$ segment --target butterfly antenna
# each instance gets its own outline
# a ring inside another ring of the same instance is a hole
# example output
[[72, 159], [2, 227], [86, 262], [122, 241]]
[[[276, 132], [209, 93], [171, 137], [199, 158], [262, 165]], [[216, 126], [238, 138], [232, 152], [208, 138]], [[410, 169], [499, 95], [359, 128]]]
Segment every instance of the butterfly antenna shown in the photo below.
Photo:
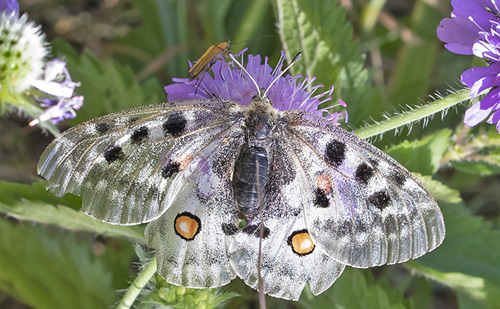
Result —
[[257, 83], [255, 80], [248, 71], [244, 68], [242, 64], [237, 60], [236, 59], [232, 53], [229, 53], [229, 57], [247, 74], [256, 87], [258, 94], [256, 95], [260, 96], [261, 94], [261, 92]]
[[267, 94], [272, 85], [284, 74], [287, 70], [299, 60], [301, 56], [301, 52], [299, 52], [293, 59], [287, 67], [277, 76], [276, 77], [267, 88], [264, 93], [263, 95], [265, 98]]

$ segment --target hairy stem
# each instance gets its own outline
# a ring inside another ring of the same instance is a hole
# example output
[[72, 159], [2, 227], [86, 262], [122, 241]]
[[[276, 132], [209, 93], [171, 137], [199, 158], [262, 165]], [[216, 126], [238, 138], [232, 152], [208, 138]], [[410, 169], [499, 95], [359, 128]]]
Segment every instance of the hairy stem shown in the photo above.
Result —
[[379, 135], [402, 126], [404, 126], [416, 121], [423, 119], [437, 113], [442, 112], [449, 108], [462, 102], [470, 99], [469, 89], [464, 89], [425, 105], [389, 118], [389, 119], [355, 130], [355, 134], [359, 137], [364, 139]]
[[149, 281], [156, 272], [157, 268], [156, 257], [153, 257], [145, 266], [140, 273], [132, 283], [119, 303], [116, 308], [119, 309], [126, 309], [131, 308], [135, 300], [141, 291], [144, 287]]

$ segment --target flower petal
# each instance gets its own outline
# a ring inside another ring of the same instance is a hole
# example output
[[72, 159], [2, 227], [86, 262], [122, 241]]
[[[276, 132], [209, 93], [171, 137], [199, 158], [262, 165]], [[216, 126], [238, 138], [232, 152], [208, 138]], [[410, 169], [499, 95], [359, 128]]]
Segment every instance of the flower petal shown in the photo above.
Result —
[[496, 61], [500, 60], [500, 57], [498, 49], [494, 45], [489, 42], [484, 41], [480, 40], [473, 44], [472, 49], [473, 54], [477, 57], [480, 58], [486, 58], [491, 60]]
[[[190, 81], [186, 79], [172, 79], [175, 83], [164, 88], [168, 95], [168, 101], [190, 99], [197, 97], [214, 97], [231, 100], [243, 106], [248, 106], [256, 94], [263, 89], [268, 92], [266, 94], [273, 103], [273, 107], [282, 111], [290, 109], [300, 109], [321, 117], [326, 109], [318, 109], [319, 104], [331, 100], [331, 95], [333, 88], [317, 95], [313, 95], [320, 85], [312, 86], [311, 84], [314, 78], [307, 78], [300, 82], [298, 76], [294, 77], [290, 75], [282, 76], [281, 71], [284, 58], [280, 60], [274, 70], [269, 66], [267, 57], [262, 59], [260, 55], [247, 55], [247, 64], [244, 65], [243, 50], [241, 54], [241, 64], [249, 73], [243, 73], [241, 69], [231, 62], [226, 62], [222, 56], [213, 65], [210, 73], [206, 73], [197, 80]], [[329, 119], [339, 119], [339, 116], [334, 113], [325, 117]], [[275, 79], [275, 83], [267, 89]]]
[[17, 15], [19, 12], [19, 3], [15, 0], [3, 0], [1, 1], [0, 2], [0, 13], [4, 11], [8, 14], [12, 14], [13, 13]]
[[500, 85], [500, 82], [498, 74], [500, 73], [500, 63], [494, 63], [487, 67], [474, 67], [463, 72], [461, 76], [461, 82], [470, 88], [470, 95], [475, 98], [484, 90], [491, 87]]
[[472, 54], [472, 46], [477, 38], [477, 33], [457, 23], [455, 19], [446, 18], [442, 20], [437, 28], [437, 35], [440, 40], [446, 43], [445, 47], [452, 52], [459, 54], [467, 55]]
[[476, 125], [488, 117], [492, 110], [493, 110], [498, 106], [499, 100], [498, 94], [500, 90], [498, 88], [493, 90], [487, 95], [479, 102], [475, 104], [471, 107], [465, 112], [464, 122], [466, 125], [471, 127]]

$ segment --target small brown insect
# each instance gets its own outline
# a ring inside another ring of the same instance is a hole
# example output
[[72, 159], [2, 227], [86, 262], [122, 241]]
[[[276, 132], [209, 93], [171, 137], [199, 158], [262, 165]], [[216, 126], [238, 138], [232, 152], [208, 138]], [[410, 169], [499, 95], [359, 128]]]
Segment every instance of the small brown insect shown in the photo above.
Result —
[[230, 41], [224, 42], [215, 45], [210, 46], [205, 52], [194, 64], [189, 71], [188, 74], [189, 81], [196, 79], [210, 70], [217, 60], [217, 57], [222, 54], [223, 55], [228, 56], [230, 48]]

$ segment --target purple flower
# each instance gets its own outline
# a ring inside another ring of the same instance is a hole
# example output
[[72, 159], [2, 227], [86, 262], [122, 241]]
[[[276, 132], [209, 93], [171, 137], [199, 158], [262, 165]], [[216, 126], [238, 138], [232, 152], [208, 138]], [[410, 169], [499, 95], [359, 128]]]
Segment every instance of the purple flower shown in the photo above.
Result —
[[76, 114], [75, 110], [77, 110], [82, 107], [83, 103], [83, 96], [79, 95], [71, 98], [61, 98], [58, 100], [53, 100], [45, 98], [40, 99], [42, 105], [48, 107], [39, 117], [31, 121], [29, 124], [31, 126], [37, 125], [38, 123], [50, 120], [54, 125], [65, 119], [71, 119], [75, 118]]
[[500, 101], [500, 62], [500, 10], [495, 0], [452, 0], [453, 10], [451, 14], [452, 18], [443, 19], [437, 29], [437, 37], [444, 42], [447, 49], [457, 54], [472, 55], [485, 59], [489, 66], [485, 67], [474, 67], [464, 72], [461, 76], [462, 83], [470, 87], [470, 96], [476, 99], [483, 90], [490, 89], [487, 95], [465, 112], [464, 123], [469, 126], [475, 126], [489, 116], [487, 122], [491, 124], [497, 124], [497, 129], [500, 133], [500, 113], [498, 109]]
[[39, 98], [38, 100], [42, 106], [46, 108], [40, 116], [29, 123], [30, 127], [42, 122], [50, 120], [54, 125], [63, 120], [75, 118], [76, 114], [75, 110], [78, 110], [83, 104], [83, 96], [73, 96], [75, 87], [81, 86], [79, 82], [73, 82], [69, 73], [66, 67], [66, 63], [59, 59], [53, 59], [46, 64], [43, 76], [43, 79], [39, 79], [32, 82], [33, 86], [51, 98]]
[[66, 63], [59, 59], [53, 59], [46, 64], [44, 74], [44, 78], [32, 82], [32, 86], [33, 86], [41, 91], [53, 96], [61, 97], [65, 98], [69, 98], [73, 95], [74, 89], [80, 85], [80, 83], [72, 81], [69, 73], [66, 67]]
[[19, 11], [19, 3], [15, 0], [0, 0], [0, 13], [5, 11], [7, 14], [11, 14], [14, 13], [17, 15]]
[[[243, 106], [247, 106], [251, 103], [253, 96], [257, 94], [257, 90], [250, 77], [234, 64], [230, 62], [226, 62], [221, 55], [212, 68], [214, 77], [207, 73], [195, 80], [190, 81], [186, 78], [173, 78], [175, 83], [164, 87], [170, 101], [216, 97], [231, 100]], [[300, 81], [301, 76], [286, 75], [279, 78], [266, 94], [273, 101], [273, 107], [281, 111], [292, 109], [300, 109], [321, 117], [328, 112], [326, 118], [336, 123], [341, 119], [347, 120], [347, 112], [341, 112], [329, 113], [326, 108], [317, 109], [319, 105], [330, 100], [333, 87], [329, 90], [313, 96], [313, 92], [324, 85], [311, 86], [315, 79], [307, 77]], [[263, 65], [260, 55], [248, 55], [248, 62], [245, 67], [261, 89], [266, 89], [280, 73], [285, 58], [283, 53], [274, 71], [268, 64], [265, 56]], [[338, 105], [346, 106], [344, 102], [340, 100]], [[244, 50], [241, 54], [241, 63], [243, 64], [243, 58]]]

